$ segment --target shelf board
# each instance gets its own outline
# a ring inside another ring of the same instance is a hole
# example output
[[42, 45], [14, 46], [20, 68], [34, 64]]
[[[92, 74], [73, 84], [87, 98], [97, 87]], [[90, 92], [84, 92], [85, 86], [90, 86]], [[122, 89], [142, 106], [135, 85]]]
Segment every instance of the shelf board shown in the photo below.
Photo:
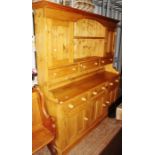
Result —
[[105, 37], [92, 37], [80, 36], [74, 36], [74, 39], [105, 39]]

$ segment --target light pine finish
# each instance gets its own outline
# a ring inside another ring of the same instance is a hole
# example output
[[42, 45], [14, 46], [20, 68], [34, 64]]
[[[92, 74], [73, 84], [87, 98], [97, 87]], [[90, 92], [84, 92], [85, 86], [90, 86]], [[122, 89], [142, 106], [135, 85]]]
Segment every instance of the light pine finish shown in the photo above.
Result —
[[75, 9], [44, 1], [33, 3], [33, 6], [35, 19], [36, 45], [37, 57], [38, 79], [39, 84], [44, 94], [48, 111], [50, 115], [55, 116], [56, 120], [56, 132], [55, 147], [57, 150], [59, 155], [64, 154], [71, 148], [86, 134], [99, 123], [102, 119], [106, 117], [108, 112], [108, 107], [118, 98], [119, 74], [113, 68], [108, 66], [108, 64], [112, 66], [114, 50], [114, 41], [116, 25], [117, 21], [104, 17], [90, 13], [85, 12]]

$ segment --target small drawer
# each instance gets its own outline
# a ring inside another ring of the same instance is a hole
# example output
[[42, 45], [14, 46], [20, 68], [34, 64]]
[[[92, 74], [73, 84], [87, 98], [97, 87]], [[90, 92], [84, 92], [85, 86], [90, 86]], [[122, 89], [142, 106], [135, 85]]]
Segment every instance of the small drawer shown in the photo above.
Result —
[[76, 65], [72, 65], [64, 67], [63, 67], [52, 69], [49, 70], [49, 74], [50, 78], [54, 79], [57, 78], [65, 77], [72, 74], [77, 73], [78, 69], [78, 65], [74, 64]]
[[81, 71], [85, 71], [91, 69], [95, 69], [93, 68], [99, 67], [99, 60], [93, 60], [91, 61], [80, 63], [80, 69]]
[[111, 59], [106, 59], [102, 58], [100, 59], [100, 63], [101, 67], [103, 65], [109, 64], [113, 62], [113, 61], [112, 57]]
[[108, 83], [108, 89], [111, 90], [115, 88], [116, 87], [116, 83], [112, 81]]
[[99, 93], [99, 88], [94, 88], [96, 89], [92, 89], [90, 92], [90, 98], [92, 98], [98, 95]]
[[117, 84], [119, 84], [120, 80], [120, 77], [117, 78], [113, 81]]
[[83, 95], [79, 97], [77, 97], [68, 101], [67, 101], [63, 104], [61, 105], [63, 109], [62, 109], [65, 113], [69, 113], [75, 111], [73, 110], [78, 110], [79, 105], [80, 106], [82, 106], [86, 105], [88, 99], [88, 95], [86, 94], [84, 95]]
[[100, 86], [99, 85], [98, 92], [98, 93], [102, 93], [106, 92], [107, 88], [105, 84], [104, 84]]

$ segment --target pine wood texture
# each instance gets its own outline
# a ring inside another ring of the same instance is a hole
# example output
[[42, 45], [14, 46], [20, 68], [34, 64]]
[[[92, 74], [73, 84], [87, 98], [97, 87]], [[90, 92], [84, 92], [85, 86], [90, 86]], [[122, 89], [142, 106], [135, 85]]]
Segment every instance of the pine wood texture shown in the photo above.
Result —
[[32, 99], [32, 153], [34, 153], [40, 149], [54, 140], [55, 136], [55, 128], [54, 121], [46, 112], [44, 100], [43, 96], [40, 90], [36, 85], [34, 88], [33, 86]]
[[79, 140], [99, 123], [103, 119], [107, 116], [108, 108], [118, 97], [119, 77], [119, 73], [113, 69], [112, 65], [114, 52], [114, 46], [115, 32], [117, 21], [104, 17], [90, 13], [44, 1], [33, 3], [36, 35], [37, 67], [38, 71], [38, 82], [44, 94], [48, 111], [50, 115], [56, 117], [56, 132], [55, 147], [60, 155], [74, 146]]
[[69, 151], [65, 154], [68, 155], [100, 155], [101, 153], [108, 145], [121, 129], [122, 127], [121, 121], [118, 121], [114, 119], [108, 118], [106, 118], [94, 129], [87, 135], [75, 146]]

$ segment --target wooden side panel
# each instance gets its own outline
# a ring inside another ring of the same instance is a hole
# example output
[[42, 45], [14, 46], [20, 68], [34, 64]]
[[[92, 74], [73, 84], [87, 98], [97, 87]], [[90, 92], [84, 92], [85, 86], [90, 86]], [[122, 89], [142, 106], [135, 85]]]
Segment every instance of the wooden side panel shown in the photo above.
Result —
[[38, 9], [34, 11], [34, 16], [35, 22], [34, 20], [35, 26], [35, 30], [36, 42], [36, 46], [37, 62], [38, 79], [38, 82], [42, 90], [45, 88], [48, 80], [48, 63], [47, 65], [48, 60], [47, 49], [46, 42], [47, 44], [47, 39], [46, 22], [46, 18], [44, 16], [44, 9]]

